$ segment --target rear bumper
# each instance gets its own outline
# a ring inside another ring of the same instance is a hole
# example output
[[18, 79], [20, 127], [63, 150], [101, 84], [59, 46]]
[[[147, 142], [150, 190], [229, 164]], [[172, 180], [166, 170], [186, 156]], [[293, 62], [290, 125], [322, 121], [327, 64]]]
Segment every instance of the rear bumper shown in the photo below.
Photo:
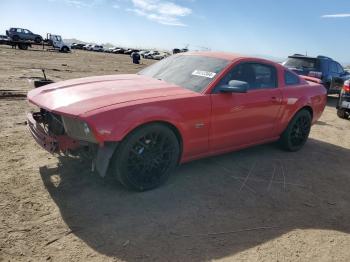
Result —
[[27, 113], [27, 127], [32, 136], [39, 145], [44, 149], [49, 152], [53, 154], [53, 153], [64, 152], [68, 150], [72, 150], [76, 149], [80, 147], [79, 141], [73, 139], [65, 135], [59, 136], [53, 136], [49, 135], [43, 127], [36, 121], [31, 113]]
[[340, 98], [337, 105], [337, 109], [341, 109], [350, 110], [349, 106], [350, 100], [350, 94], [341, 94]]

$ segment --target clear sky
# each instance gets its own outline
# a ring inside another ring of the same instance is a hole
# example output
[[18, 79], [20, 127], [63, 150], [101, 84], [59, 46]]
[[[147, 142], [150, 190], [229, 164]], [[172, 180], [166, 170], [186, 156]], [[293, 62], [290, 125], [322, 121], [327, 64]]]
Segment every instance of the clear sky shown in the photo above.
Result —
[[101, 43], [109, 42], [119, 46], [171, 49], [175, 47], [183, 47], [188, 44], [190, 49], [201, 49], [206, 48], [255, 55], [260, 55], [278, 58], [283, 58], [294, 53], [316, 55], [320, 54], [330, 56], [344, 63], [350, 63], [350, 0], [85, 0], [0, 0], [0, 34], [5, 34], [5, 30], [10, 27], [23, 27], [44, 36], [46, 32], [59, 34], [66, 38], [76, 38], [83, 41]]

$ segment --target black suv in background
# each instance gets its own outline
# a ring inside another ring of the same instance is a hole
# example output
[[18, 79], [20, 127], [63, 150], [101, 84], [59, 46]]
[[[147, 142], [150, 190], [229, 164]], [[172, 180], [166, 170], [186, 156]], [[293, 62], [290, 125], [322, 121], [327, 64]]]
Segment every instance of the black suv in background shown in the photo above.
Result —
[[345, 80], [350, 79], [350, 75], [339, 63], [328, 57], [322, 56], [313, 57], [297, 54], [289, 56], [287, 60], [282, 64], [286, 67], [298, 74], [301, 75], [309, 76], [318, 78], [322, 80], [325, 87], [326, 87], [328, 94], [339, 94], [342, 88]]

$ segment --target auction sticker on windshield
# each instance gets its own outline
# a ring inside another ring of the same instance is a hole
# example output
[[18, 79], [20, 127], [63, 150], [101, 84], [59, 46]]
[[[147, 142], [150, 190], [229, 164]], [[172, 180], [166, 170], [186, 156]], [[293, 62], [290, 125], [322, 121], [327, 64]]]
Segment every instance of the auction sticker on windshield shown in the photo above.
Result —
[[216, 73], [212, 72], [198, 70], [194, 70], [196, 71], [193, 71], [192, 75], [204, 77], [208, 78], [212, 78], [211, 79], [215, 77]]

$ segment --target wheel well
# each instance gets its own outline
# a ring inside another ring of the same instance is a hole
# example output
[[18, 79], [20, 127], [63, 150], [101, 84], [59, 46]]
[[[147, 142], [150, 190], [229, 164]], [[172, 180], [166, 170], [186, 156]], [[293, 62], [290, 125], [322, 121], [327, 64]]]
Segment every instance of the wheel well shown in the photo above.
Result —
[[299, 112], [302, 110], [306, 110], [310, 113], [311, 117], [312, 120], [313, 118], [313, 109], [309, 106], [305, 106], [298, 111]]

